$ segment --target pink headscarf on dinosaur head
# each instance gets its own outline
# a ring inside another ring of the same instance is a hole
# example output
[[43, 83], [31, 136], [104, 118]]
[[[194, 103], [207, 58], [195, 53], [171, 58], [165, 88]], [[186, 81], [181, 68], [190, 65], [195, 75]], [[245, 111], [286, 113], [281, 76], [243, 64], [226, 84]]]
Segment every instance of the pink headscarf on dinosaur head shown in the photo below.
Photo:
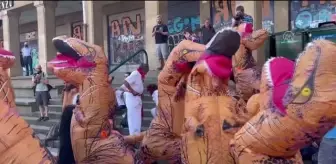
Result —
[[289, 86], [289, 81], [292, 79], [294, 72], [295, 63], [292, 61], [288, 59], [281, 57], [277, 57], [279, 58], [273, 58], [267, 61], [264, 66], [264, 69], [266, 69], [269, 88], [270, 86], [273, 91], [272, 92], [272, 99], [273, 103], [278, 110], [283, 114], [286, 114], [286, 109], [284, 105], [282, 100]]

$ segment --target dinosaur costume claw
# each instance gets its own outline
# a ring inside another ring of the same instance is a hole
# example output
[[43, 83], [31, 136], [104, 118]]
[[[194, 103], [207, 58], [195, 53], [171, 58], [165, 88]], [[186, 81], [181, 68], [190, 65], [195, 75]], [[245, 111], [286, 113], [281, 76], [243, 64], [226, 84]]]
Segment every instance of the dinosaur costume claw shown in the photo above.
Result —
[[64, 36], [53, 38], [53, 44], [59, 53], [56, 58], [48, 62], [48, 66], [54, 73], [58, 77], [78, 87], [80, 96], [80, 104], [76, 106], [76, 109], [74, 113], [75, 117], [72, 117], [71, 126], [71, 138], [74, 155], [76, 163], [107, 163], [130, 164], [134, 163], [134, 153], [126, 144], [121, 134], [114, 132], [114, 131], [108, 120], [110, 112], [114, 113], [115, 100], [115, 96], [108, 82], [109, 81], [107, 63], [107, 59], [101, 47], [96, 45], [90, 44], [81, 40]]

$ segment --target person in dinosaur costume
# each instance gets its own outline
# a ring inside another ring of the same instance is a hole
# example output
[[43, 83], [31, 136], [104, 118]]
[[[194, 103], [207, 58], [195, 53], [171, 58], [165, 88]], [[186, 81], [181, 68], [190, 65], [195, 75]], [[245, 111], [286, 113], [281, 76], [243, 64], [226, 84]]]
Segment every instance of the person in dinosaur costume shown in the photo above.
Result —
[[187, 80], [187, 88], [185, 96], [185, 118], [184, 129], [182, 137], [182, 162], [185, 164], [203, 164], [207, 163], [216, 164], [229, 163], [231, 159], [228, 159], [228, 143], [229, 138], [222, 130], [233, 121], [228, 119], [235, 116], [230, 110], [235, 110], [236, 101], [232, 101], [235, 99], [229, 94], [228, 83], [232, 70], [232, 63], [231, 59], [240, 46], [241, 38], [240, 34], [235, 29], [221, 29], [210, 41], [206, 46], [206, 50], [200, 59], [193, 68]]
[[152, 121], [148, 130], [137, 136], [125, 136], [125, 140], [129, 143], [133, 144], [136, 143], [141, 142], [140, 149], [136, 154], [136, 160], [146, 164], [151, 163], [157, 160], [166, 160], [170, 163], [181, 163], [180, 148], [181, 136], [180, 136], [183, 123], [184, 94], [185, 90], [186, 78], [193, 65], [199, 58], [205, 49], [205, 45], [200, 44], [187, 40], [183, 40], [173, 49], [168, 58], [164, 67], [158, 77], [158, 92], [159, 104], [157, 110], [157, 116]]
[[235, 20], [233, 27], [235, 29], [241, 34], [242, 40], [240, 46], [238, 50], [232, 58], [233, 72], [234, 77], [236, 85], [236, 89], [239, 96], [243, 98], [246, 102], [252, 95], [259, 92], [260, 81], [261, 69], [257, 65], [252, 55], [252, 51], [253, 51], [261, 47], [269, 36], [269, 34], [266, 29], [261, 29], [254, 31], [251, 23], [245, 23], [242, 21], [243, 17], [239, 12], [234, 18]]
[[64, 36], [60, 36], [53, 39], [53, 43], [56, 49], [61, 54], [56, 56], [56, 58], [48, 62], [48, 66], [54, 73], [58, 77], [78, 87], [80, 96], [79, 103], [74, 110], [74, 114], [71, 123], [71, 141], [76, 163], [107, 163], [129, 164], [134, 163], [134, 155], [132, 151], [125, 143], [122, 135], [113, 129], [109, 121], [109, 116], [110, 110], [114, 110], [115, 104], [115, 96], [108, 82], [108, 75], [107, 58], [100, 46], [90, 44], [81, 40]]
[[35, 137], [33, 130], [29, 125], [23, 118], [19, 116], [16, 110], [15, 98], [13, 89], [11, 83], [10, 77], [8, 75], [8, 69], [14, 65], [15, 58], [12, 53], [3, 49], [0, 49], [0, 84], [1, 88], [0, 97], [0, 137], [0, 163], [23, 164], [21, 163], [34, 164], [50, 164], [56, 162], [54, 158], [49, 151], [49, 150], [41, 146], [39, 139]]
[[240, 164], [277, 163], [303, 163], [299, 151], [302, 148], [313, 143], [314, 141], [319, 140], [336, 124], [336, 111], [332, 109], [336, 106], [336, 96], [331, 89], [334, 88], [336, 74], [335, 69], [336, 58], [333, 56], [336, 52], [336, 44], [330, 41], [322, 40], [315, 40], [307, 45], [303, 53], [300, 54], [295, 65], [293, 78], [289, 81], [278, 84], [272, 78], [271, 84], [279, 86], [284, 85], [288, 85], [287, 89], [282, 89], [276, 90], [276, 88], [267, 96], [263, 96], [262, 100], [260, 104], [261, 111], [244, 125], [235, 135], [234, 139], [231, 142], [231, 151], [236, 163]]

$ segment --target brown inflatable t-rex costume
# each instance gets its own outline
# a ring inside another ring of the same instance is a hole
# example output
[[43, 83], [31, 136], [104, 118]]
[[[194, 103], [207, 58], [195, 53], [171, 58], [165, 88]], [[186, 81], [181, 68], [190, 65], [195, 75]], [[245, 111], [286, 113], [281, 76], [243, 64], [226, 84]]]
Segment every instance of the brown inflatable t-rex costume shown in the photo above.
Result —
[[152, 121], [148, 130], [144, 132], [139, 136], [126, 136], [125, 139], [130, 143], [135, 143], [142, 140], [140, 149], [137, 153], [136, 158], [137, 161], [149, 164], [157, 160], [166, 160], [170, 163], [181, 163], [180, 143], [181, 141], [181, 129], [183, 124], [184, 100], [184, 95], [186, 82], [186, 78], [193, 65], [192, 62], [196, 62], [204, 51], [206, 46], [187, 40], [183, 40], [172, 50], [166, 63], [158, 78], [159, 103], [157, 115]]
[[240, 108], [236, 109], [237, 102], [235, 100], [229, 93], [228, 88], [228, 82], [231, 74], [232, 64], [231, 58], [239, 48], [241, 38], [237, 31], [230, 29], [223, 29], [217, 33], [207, 45], [205, 53], [195, 66], [188, 77], [187, 88], [185, 99], [185, 117], [184, 132], [182, 142], [182, 159], [184, 164], [203, 164], [207, 163], [216, 164], [229, 163], [233, 160], [228, 158], [229, 154], [228, 149], [229, 140], [233, 134], [229, 128], [239, 126], [234, 118], [236, 114], [235, 110], [241, 110]]
[[[257, 66], [255, 61], [252, 55], [252, 51], [253, 51], [261, 47], [269, 36], [267, 30], [261, 29], [253, 32], [250, 36], [242, 37], [241, 45], [238, 50], [232, 58], [233, 72], [236, 84], [236, 90], [239, 96], [246, 101], [254, 94], [259, 92], [260, 80], [261, 69]], [[234, 29], [240, 32], [244, 31], [245, 23], [243, 23]]]
[[302, 148], [323, 137], [326, 132], [335, 126], [336, 118], [336, 111], [332, 109], [336, 108], [336, 95], [332, 90], [336, 82], [334, 78], [336, 77], [335, 67], [336, 59], [334, 55], [336, 52], [336, 44], [332, 42], [324, 40], [317, 40], [308, 44], [304, 52], [298, 58], [296, 62], [294, 74], [292, 80], [281, 85], [289, 85], [283, 94], [280, 90], [277, 95], [274, 88], [271, 96], [262, 96], [260, 105], [261, 111], [243, 126], [236, 134], [231, 143], [231, 149], [236, 163], [241, 164], [284, 163], [303, 163], [300, 154], [297, 152]]
[[0, 97], [1, 98], [0, 103], [1, 108], [0, 111], [0, 164], [20, 164], [24, 163], [31, 164], [48, 164], [55, 163], [54, 159], [50, 152], [45, 148], [41, 146], [39, 139], [34, 137], [33, 129], [30, 128], [28, 123], [25, 121], [17, 114], [14, 94], [10, 79], [8, 75], [8, 68], [12, 67], [14, 63], [15, 57], [11, 52], [1, 49], [0, 50], [0, 84], [1, 88]]
[[94, 45], [75, 38], [69, 38], [64, 36], [60, 36], [53, 39], [54, 46], [61, 55], [57, 55], [56, 58], [48, 63], [48, 67], [52, 69], [56, 76], [67, 82], [71, 83], [78, 87], [80, 95], [80, 105], [77, 105], [72, 118], [71, 127], [71, 138], [74, 155], [76, 163], [107, 163], [129, 164], [134, 163], [134, 153], [128, 148], [124, 142], [123, 136], [116, 131], [113, 130], [111, 125], [108, 120], [110, 109], [114, 110], [115, 102], [115, 97], [114, 92], [111, 92], [111, 88], [108, 82], [108, 77], [107, 58], [100, 46]]

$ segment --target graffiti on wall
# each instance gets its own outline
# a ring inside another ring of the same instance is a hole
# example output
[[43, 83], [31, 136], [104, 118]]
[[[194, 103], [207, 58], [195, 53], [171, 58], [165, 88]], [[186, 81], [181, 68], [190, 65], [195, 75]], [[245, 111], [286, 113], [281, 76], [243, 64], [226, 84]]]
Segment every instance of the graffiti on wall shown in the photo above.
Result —
[[193, 32], [198, 28], [200, 27], [200, 17], [198, 14], [197, 16], [193, 16], [187, 17], [181, 18], [183, 17], [178, 16], [172, 19], [168, 20], [168, 24], [167, 25], [169, 34], [168, 39], [168, 43], [169, 53], [182, 39], [183, 41], [183, 30], [187, 27], [191, 28], [191, 29]]
[[71, 36], [75, 38], [83, 40], [83, 26], [82, 22], [75, 22], [77, 23], [72, 23], [71, 30]]
[[[137, 11], [133, 11], [121, 14], [109, 16], [109, 25], [110, 47], [109, 52], [111, 64], [115, 64], [125, 60], [128, 56], [132, 55], [137, 51], [144, 48], [144, 20], [142, 19], [144, 15], [144, 10], [139, 10]], [[128, 64], [137, 64], [141, 62], [143, 57], [139, 56], [132, 59]]]
[[304, 0], [306, 1], [291, 1], [291, 25], [292, 29], [297, 29], [314, 28], [318, 27], [318, 24], [323, 22], [332, 21], [336, 21], [336, 1], [310, 1]]
[[[236, 2], [237, 1], [212, 1], [212, 5], [213, 23], [215, 30], [218, 30], [225, 27], [230, 27], [232, 24], [232, 19], [235, 14]], [[269, 32], [273, 32], [274, 28], [274, 1], [263, 1], [262, 6], [262, 22], [263, 28], [267, 29]]]

